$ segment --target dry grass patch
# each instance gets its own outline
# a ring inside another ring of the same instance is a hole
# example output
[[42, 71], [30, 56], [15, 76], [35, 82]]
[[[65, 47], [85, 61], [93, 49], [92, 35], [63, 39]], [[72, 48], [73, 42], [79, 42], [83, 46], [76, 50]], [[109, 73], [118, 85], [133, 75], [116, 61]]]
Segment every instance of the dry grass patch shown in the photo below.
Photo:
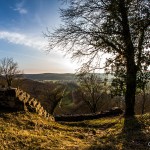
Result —
[[124, 119], [125, 118], [113, 117], [109, 118], [78, 122], [66, 123], [62, 123], [52, 122], [41, 117], [35, 114], [22, 112], [16, 113], [0, 113], [0, 150], [40, 150], [38, 149], [47, 150], [57, 150], [61, 149], [66, 150], [102, 150], [100, 149], [107, 150], [143, 150], [148, 149], [148, 142], [150, 142], [150, 114], [146, 114], [143, 116], [138, 116], [134, 118]]

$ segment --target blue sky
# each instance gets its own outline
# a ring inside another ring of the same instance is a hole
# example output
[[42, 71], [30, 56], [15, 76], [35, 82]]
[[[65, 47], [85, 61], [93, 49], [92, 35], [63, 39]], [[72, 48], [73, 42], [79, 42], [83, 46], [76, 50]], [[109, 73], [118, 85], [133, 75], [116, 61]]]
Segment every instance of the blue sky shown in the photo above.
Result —
[[37, 73], [54, 72], [58, 73], [75, 72], [77, 65], [71, 61], [69, 57], [64, 57], [60, 51], [51, 51], [48, 55], [45, 51], [48, 44], [47, 39], [43, 37], [43, 32], [47, 32], [46, 31], [47, 26], [51, 30], [59, 26], [60, 22], [59, 13], [59, 9], [61, 6], [61, 2], [58, 0], [0, 0], [0, 59], [6, 57], [12, 57], [19, 65], [19, 69], [24, 70], [24, 73]]

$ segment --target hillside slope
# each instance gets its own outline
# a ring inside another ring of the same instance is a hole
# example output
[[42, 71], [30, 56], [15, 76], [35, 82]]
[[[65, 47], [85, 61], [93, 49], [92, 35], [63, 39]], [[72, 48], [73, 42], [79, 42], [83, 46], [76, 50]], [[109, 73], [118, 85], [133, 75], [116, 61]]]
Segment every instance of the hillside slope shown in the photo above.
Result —
[[108, 118], [89, 121], [80, 122], [76, 123], [61, 123], [61, 124], [47, 120], [35, 114], [31, 113], [20, 112], [16, 113], [4, 113], [0, 112], [0, 150], [44, 150], [88, 150], [136, 150], [148, 150], [150, 147], [148, 147], [148, 142], [150, 142], [150, 114], [146, 114], [143, 116], [137, 116], [136, 118], [128, 119], [121, 118], [117, 117], [113, 118]]
[[[66, 81], [75, 81], [77, 77], [76, 76], [75, 74], [71, 73], [61, 73], [63, 74], [59, 73], [43, 73], [39, 74], [25, 74], [23, 75], [24, 77], [25, 78], [33, 80], [41, 81], [46, 80], [51, 80]], [[111, 80], [113, 76], [109, 74], [110, 75], [106, 75], [105, 73], [97, 73], [96, 75], [102, 79], [106, 78], [107, 76], [109, 80]]]
[[42, 74], [24, 74], [23, 76], [28, 79], [36, 80], [40, 81], [45, 80], [72, 80], [70, 81], [75, 80], [75, 75], [70, 73], [59, 74], [55, 73], [44, 73]]

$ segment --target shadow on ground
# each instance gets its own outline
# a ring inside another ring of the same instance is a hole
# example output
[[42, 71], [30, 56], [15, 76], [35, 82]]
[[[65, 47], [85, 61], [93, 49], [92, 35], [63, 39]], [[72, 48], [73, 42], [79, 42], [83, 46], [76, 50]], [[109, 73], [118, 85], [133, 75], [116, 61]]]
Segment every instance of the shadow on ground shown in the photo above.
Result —
[[113, 123], [108, 122], [110, 123], [96, 124], [90, 124], [86, 122], [82, 121], [84, 122], [59, 122], [60, 124], [65, 125], [72, 127], [75, 127], [73, 126], [77, 127], [92, 128], [99, 129], [103, 129], [103, 130], [113, 127], [115, 125], [116, 125], [117, 122], [111, 122]]
[[[150, 142], [150, 134], [146, 133], [145, 131], [146, 125], [140, 120], [135, 117], [130, 117], [132, 118], [124, 118], [124, 120], [123, 124], [119, 123], [118, 122], [118, 127], [117, 126], [115, 127], [114, 125], [114, 132], [109, 132], [109, 129], [107, 134], [103, 136], [96, 140], [100, 141], [99, 144], [97, 144], [93, 143], [87, 150], [150, 150], [150, 147], [148, 146], [148, 142]], [[117, 131], [118, 128], [118, 132]]]
[[123, 142], [122, 146], [122, 150], [136, 150], [134, 149], [139, 150], [148, 150], [150, 147], [148, 147], [149, 137], [148, 137], [149, 135], [145, 133], [144, 134], [145, 125], [144, 123], [139, 121], [136, 117], [131, 117], [133, 118], [125, 118], [124, 122], [124, 126], [122, 132]]

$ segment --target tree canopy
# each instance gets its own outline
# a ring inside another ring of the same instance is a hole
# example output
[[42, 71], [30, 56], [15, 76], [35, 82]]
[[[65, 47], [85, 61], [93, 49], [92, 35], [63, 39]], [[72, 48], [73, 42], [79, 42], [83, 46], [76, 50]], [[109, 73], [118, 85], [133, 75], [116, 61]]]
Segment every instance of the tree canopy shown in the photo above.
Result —
[[125, 73], [126, 91], [125, 95], [126, 103], [126, 108], [125, 113], [128, 117], [134, 115], [135, 94], [136, 90], [136, 80], [137, 72], [144, 68], [146, 71], [150, 63], [150, 4], [149, 0], [83, 0], [67, 0], [68, 7], [60, 10], [62, 20], [64, 23], [52, 33], [48, 31], [46, 35], [49, 40], [49, 49], [60, 48], [68, 53], [71, 53], [73, 58], [83, 61], [83, 63], [81, 67], [81, 71], [90, 71], [94, 69], [100, 68], [100, 60], [103, 56], [103, 54], [109, 54], [105, 64], [105, 70], [109, 72], [115, 73], [119, 73], [120, 71]]
[[80, 74], [82, 75], [78, 75], [79, 88], [76, 90], [76, 94], [79, 95], [83, 102], [87, 105], [91, 112], [92, 113], [96, 113], [97, 111], [98, 105], [99, 103], [99, 107], [102, 108], [104, 104], [103, 98], [105, 94], [106, 94], [108, 89], [106, 85], [104, 84], [106, 84], [105, 80], [103, 81], [100, 77], [99, 78], [97, 74], [88, 74], [84, 75]]
[[10, 87], [12, 83], [13, 79], [19, 75], [21, 75], [21, 72], [18, 68], [18, 63], [16, 62], [14, 62], [13, 58], [4, 58], [0, 60], [0, 75], [4, 77], [7, 83], [8, 87]]

